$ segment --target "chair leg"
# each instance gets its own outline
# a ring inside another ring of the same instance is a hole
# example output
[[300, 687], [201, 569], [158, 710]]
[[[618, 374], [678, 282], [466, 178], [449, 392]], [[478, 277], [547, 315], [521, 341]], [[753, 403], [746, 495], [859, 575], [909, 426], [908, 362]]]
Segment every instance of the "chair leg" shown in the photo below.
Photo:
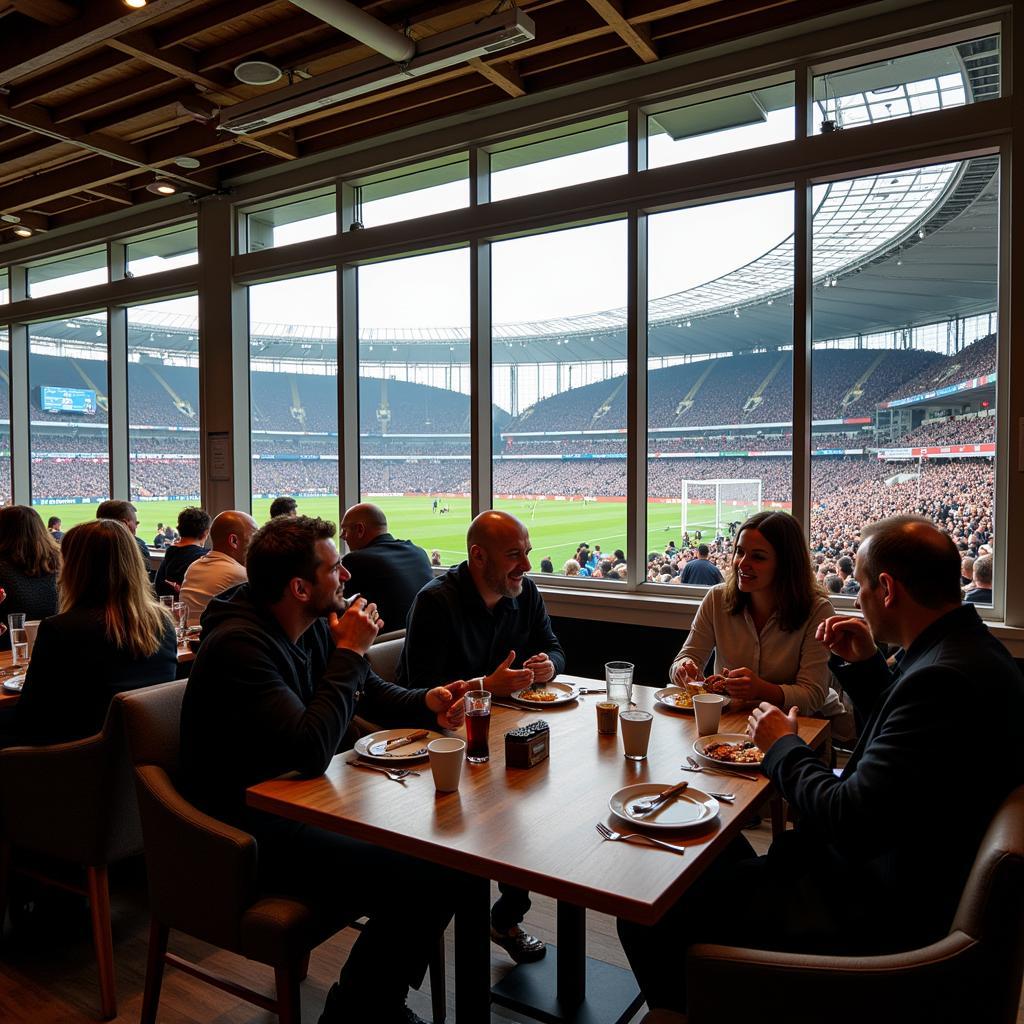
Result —
[[275, 967], [275, 973], [277, 1000], [277, 1011], [280, 1024], [301, 1024], [301, 1006], [299, 982], [299, 964], [286, 967]]
[[787, 812], [787, 804], [784, 798], [779, 796], [771, 797], [770, 804], [770, 808], [773, 839], [776, 839], [786, 832]]
[[153, 918], [151, 922], [144, 991], [139, 1024], [156, 1024], [157, 1012], [162, 984], [169, 931], [169, 927]]
[[297, 980], [301, 982], [307, 979], [310, 960], [310, 954], [308, 951], [307, 954], [299, 961], [297, 969]]
[[13, 851], [10, 843], [2, 842], [0, 846], [0, 937], [4, 929], [5, 919], [10, 897], [10, 884], [12, 872], [12, 859]]
[[87, 866], [88, 890], [94, 944], [99, 974], [101, 1019], [109, 1019], [116, 1016], [116, 991], [113, 954], [107, 867], [103, 866]]
[[445, 954], [445, 940], [443, 931], [438, 934], [437, 944], [430, 958], [429, 965], [429, 977], [431, 993], [431, 1007], [433, 1024], [444, 1024], [447, 1010], [446, 999]]

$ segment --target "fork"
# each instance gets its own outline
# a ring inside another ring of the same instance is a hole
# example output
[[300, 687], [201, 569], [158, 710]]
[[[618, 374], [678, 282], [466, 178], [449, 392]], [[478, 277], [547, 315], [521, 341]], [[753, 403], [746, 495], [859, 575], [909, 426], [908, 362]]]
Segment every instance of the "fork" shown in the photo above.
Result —
[[721, 770], [700, 765], [694, 758], [688, 755], [687, 760], [688, 764], [680, 766], [682, 770], [699, 773], [704, 772], [721, 776], [744, 779], [744, 780], [756, 782], [761, 780], [761, 777], [737, 771], [727, 770]]
[[403, 782], [408, 776], [419, 776], [419, 772], [408, 769], [400, 769], [388, 768], [381, 766], [373, 765], [357, 760], [351, 760], [346, 762], [349, 765], [379, 772], [385, 774], [394, 781]]
[[595, 827], [604, 840], [615, 841], [638, 841], [647, 842], [679, 854], [684, 854], [686, 849], [667, 843], [645, 834], [623, 834], [612, 830], [599, 821]]

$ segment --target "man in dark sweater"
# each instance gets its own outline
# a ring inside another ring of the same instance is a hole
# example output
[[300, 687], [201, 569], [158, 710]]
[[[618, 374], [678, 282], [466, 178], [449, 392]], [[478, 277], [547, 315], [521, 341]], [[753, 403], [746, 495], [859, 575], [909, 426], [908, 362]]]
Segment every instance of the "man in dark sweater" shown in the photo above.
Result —
[[[565, 658], [535, 584], [525, 574], [531, 570], [529, 535], [523, 523], [508, 513], [490, 510], [475, 517], [467, 532], [467, 560], [426, 585], [415, 597], [407, 622], [407, 633], [398, 668], [398, 681], [405, 686], [436, 686], [476, 676], [481, 688], [503, 696], [534, 683], [547, 683], [565, 668]], [[531, 906], [528, 892], [500, 883], [501, 896], [491, 911], [491, 937], [519, 963], [537, 960], [544, 956], [544, 943], [518, 927]]]
[[259, 880], [265, 891], [293, 895], [313, 903], [329, 902], [354, 916], [370, 917], [328, 997], [321, 1024], [361, 1020], [398, 1024], [420, 1021], [404, 1004], [409, 985], [420, 985], [431, 949], [450, 918], [459, 887], [458, 874], [356, 840], [246, 808], [247, 787], [294, 769], [311, 776], [322, 773], [338, 750], [356, 712], [383, 725], [459, 726], [465, 685], [411, 690], [384, 682], [371, 671], [364, 656], [383, 624], [373, 604], [359, 598], [346, 609], [341, 587], [348, 577], [333, 541], [334, 525], [316, 518], [283, 516], [271, 520], [252, 537], [247, 556], [248, 582], [212, 600], [202, 618], [203, 638], [185, 693], [181, 723], [182, 789], [199, 808], [256, 836], [259, 845]]
[[345, 584], [345, 596], [359, 594], [376, 604], [381, 617], [390, 624], [391, 629], [403, 629], [413, 599], [422, 587], [434, 578], [426, 552], [408, 540], [396, 540], [388, 531], [387, 517], [379, 507], [366, 503], [353, 506], [344, 513], [339, 533], [349, 549], [342, 561], [351, 578]]
[[709, 547], [702, 543], [697, 547], [697, 558], [689, 561], [685, 564], [681, 577], [681, 584], [714, 586], [724, 581], [721, 572], [709, 559]]
[[[973, 607], [960, 605], [959, 555], [950, 538], [922, 517], [898, 517], [865, 527], [854, 567], [864, 619], [832, 616], [819, 625], [818, 638], [833, 654], [831, 666], [865, 722], [856, 748], [839, 778], [797, 735], [797, 716], [763, 702], [750, 716], [748, 732], [764, 753], [763, 770], [799, 813], [797, 830], [784, 833], [764, 857], [754, 857], [745, 839], [731, 846], [653, 929], [619, 921], [619, 935], [649, 1006], [686, 1011], [686, 994], [678, 957], [690, 943], [707, 942], [798, 952], [874, 955], [916, 948], [936, 941], [948, 931], [982, 835], [1001, 801], [1024, 779], [1019, 752], [1024, 741], [1024, 680], [1010, 655], [989, 632]], [[965, 699], [997, 711], [985, 725], [985, 786], [978, 787], [976, 772], [955, 771], [936, 774], [936, 759], [969, 745], [971, 734], [963, 713]], [[901, 646], [895, 670], [888, 669], [875, 641]]]

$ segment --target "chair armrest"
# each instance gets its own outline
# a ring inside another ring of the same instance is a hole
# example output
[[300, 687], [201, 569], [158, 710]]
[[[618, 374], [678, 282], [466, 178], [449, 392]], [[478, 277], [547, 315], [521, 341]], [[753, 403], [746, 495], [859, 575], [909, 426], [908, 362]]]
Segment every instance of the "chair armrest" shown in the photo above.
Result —
[[686, 965], [689, 1024], [703, 1024], [721, 1020], [724, 992], [748, 992], [755, 1000], [759, 1019], [785, 1020], [787, 1024], [818, 1024], [826, 1018], [831, 1024], [860, 1023], [876, 1018], [880, 1006], [903, 1004], [911, 995], [915, 1000], [914, 1019], [934, 1021], [956, 1019], [949, 1011], [962, 1003], [961, 991], [970, 994], [972, 988], [964, 983], [974, 964], [977, 941], [957, 930], [928, 947], [884, 956], [829, 956], [797, 954], [703, 944], [689, 947]]
[[149, 764], [134, 769], [144, 841], [151, 906], [154, 916], [163, 923], [211, 943], [237, 952], [240, 918], [257, 897], [257, 843], [251, 835], [203, 813], [179, 794], [164, 770]]

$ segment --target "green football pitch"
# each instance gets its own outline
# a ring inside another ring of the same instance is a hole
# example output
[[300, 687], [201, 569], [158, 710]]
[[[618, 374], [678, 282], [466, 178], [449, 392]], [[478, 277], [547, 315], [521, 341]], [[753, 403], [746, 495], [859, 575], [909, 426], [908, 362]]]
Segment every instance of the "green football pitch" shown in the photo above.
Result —
[[[626, 503], [610, 502], [498, 500], [495, 506], [521, 517], [530, 532], [535, 567], [543, 557], [551, 557], [557, 572], [583, 541], [610, 553], [619, 547], [626, 552]], [[432, 496], [372, 498], [388, 516], [389, 530], [397, 537], [411, 539], [429, 552], [438, 548], [443, 565], [451, 564], [465, 557], [465, 532], [470, 520], [470, 501], [466, 498], [438, 499], [450, 509], [447, 513], [434, 512]], [[680, 504], [652, 503], [649, 507], [648, 551], [663, 550], [671, 539], [680, 544]], [[151, 544], [158, 522], [174, 524], [184, 501], [141, 501], [136, 503], [140, 521], [138, 535]], [[36, 506], [44, 521], [53, 515], [61, 518], [64, 530], [95, 515], [95, 504], [46, 505]], [[332, 497], [298, 498], [300, 512], [339, 522], [338, 500]], [[691, 504], [689, 522], [707, 533], [714, 533], [714, 507]], [[270, 499], [255, 499], [253, 513], [261, 524], [268, 517]], [[735, 513], [739, 519], [749, 510], [737, 509]]]

